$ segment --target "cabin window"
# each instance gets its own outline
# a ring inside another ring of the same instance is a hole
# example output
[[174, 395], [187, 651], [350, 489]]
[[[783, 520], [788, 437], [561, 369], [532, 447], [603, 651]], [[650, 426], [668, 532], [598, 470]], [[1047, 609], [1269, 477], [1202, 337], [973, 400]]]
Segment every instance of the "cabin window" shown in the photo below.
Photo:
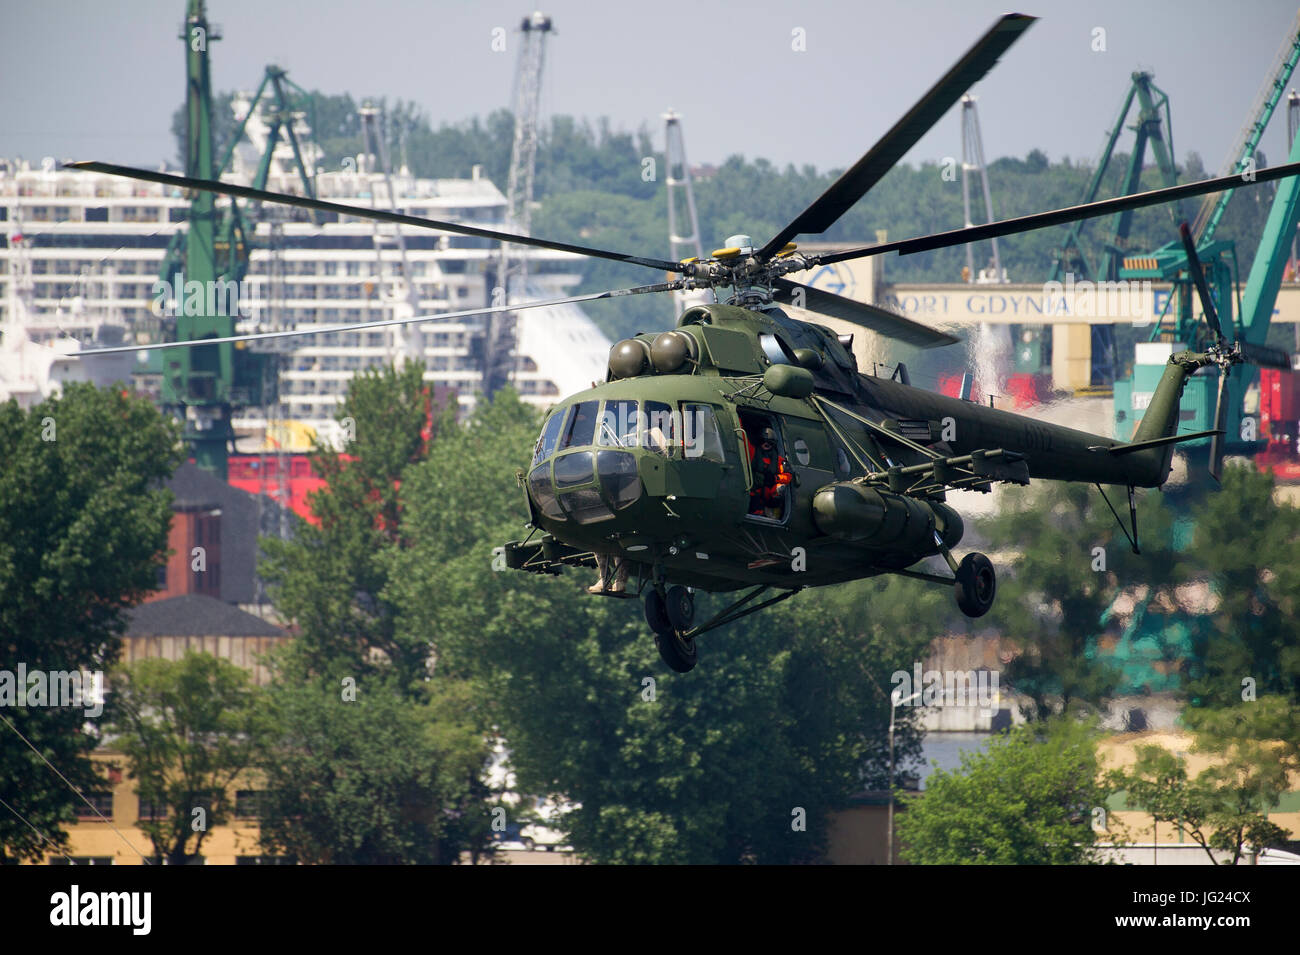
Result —
[[633, 400], [606, 401], [600, 420], [596, 444], [602, 446], [611, 447], [634, 448], [637, 442], [637, 402]]
[[701, 459], [725, 464], [725, 458], [719, 430], [714, 412], [711, 406], [705, 404], [685, 403], [682, 407], [684, 457], [689, 460]]
[[609, 519], [614, 516], [596, 489], [584, 489], [561, 495], [560, 500], [562, 505], [570, 518], [580, 524], [589, 524]]
[[597, 455], [597, 469], [601, 485], [616, 509], [621, 509], [635, 502], [641, 496], [641, 486], [637, 470], [636, 460], [632, 454], [619, 451], [599, 451]]
[[792, 364], [791, 360], [785, 354], [775, 335], [762, 332], [759, 336], [760, 344], [765, 355], [772, 364]]

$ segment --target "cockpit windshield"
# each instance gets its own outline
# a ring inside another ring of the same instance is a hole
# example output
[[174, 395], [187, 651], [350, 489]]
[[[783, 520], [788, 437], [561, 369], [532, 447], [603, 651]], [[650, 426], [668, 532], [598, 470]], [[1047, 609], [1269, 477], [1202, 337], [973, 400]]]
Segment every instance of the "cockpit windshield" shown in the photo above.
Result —
[[551, 455], [554, 450], [568, 411], [567, 407], [553, 412], [547, 420], [536, 444], [532, 464], [535, 465]]
[[596, 431], [598, 401], [586, 401], [575, 405], [572, 416], [565, 431], [561, 448], [585, 447], [593, 444]]

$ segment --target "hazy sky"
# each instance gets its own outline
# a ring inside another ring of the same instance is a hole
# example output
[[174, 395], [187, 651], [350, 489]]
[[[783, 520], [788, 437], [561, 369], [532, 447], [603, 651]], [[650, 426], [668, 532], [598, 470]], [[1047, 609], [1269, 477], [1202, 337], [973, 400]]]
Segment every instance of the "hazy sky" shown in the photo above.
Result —
[[[756, 0], [735, 3], [548, 0], [543, 10], [554, 17], [542, 99], [544, 113], [610, 118], [621, 128], [650, 124], [658, 144], [662, 142], [661, 112], [670, 105], [682, 114], [691, 162], [716, 162], [734, 153], [826, 168], [850, 165], [1007, 7], [986, 0], [887, 2]], [[1096, 157], [1134, 69], [1150, 69], [1171, 100], [1177, 159], [1195, 149], [1210, 170], [1220, 166], [1296, 14], [1293, 0], [1185, 0], [1076, 2], [1037, 0], [1023, 10], [1041, 17], [975, 90], [989, 158], [1042, 148], [1052, 157]], [[211, 46], [213, 91], [255, 87], [267, 62], [279, 62], [306, 89], [408, 99], [422, 105], [436, 126], [508, 105], [515, 66], [515, 29], [528, 8], [518, 0], [397, 0], [281, 2], [274, 0], [210, 0], [208, 14], [226, 37]], [[177, 37], [184, 1], [0, 0], [0, 156], [90, 158], [146, 165], [175, 158], [169, 118], [184, 94], [184, 49]], [[960, 154], [960, 111], [956, 107], [907, 157], [912, 162]], [[1263, 143], [1270, 165], [1284, 160], [1285, 107], [1281, 108]], [[490, 49], [494, 26], [509, 30], [505, 54]], [[1105, 52], [1092, 51], [1096, 28], [1105, 30]], [[791, 49], [796, 29], [804, 31], [806, 50]]]

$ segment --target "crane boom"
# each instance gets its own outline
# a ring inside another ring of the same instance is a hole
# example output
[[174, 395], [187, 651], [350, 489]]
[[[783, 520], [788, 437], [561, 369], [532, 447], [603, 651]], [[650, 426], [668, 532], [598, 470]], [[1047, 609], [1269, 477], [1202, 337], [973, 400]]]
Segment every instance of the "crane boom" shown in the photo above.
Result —
[[[1281, 47], [1232, 150], [1220, 168], [1219, 177], [1243, 171], [1249, 168], [1264, 132], [1300, 59], [1300, 13], [1298, 13], [1287, 38]], [[1211, 240], [1233, 194], [1233, 189], [1216, 194], [1207, 195], [1202, 203], [1192, 228], [1192, 234], [1200, 245]]]

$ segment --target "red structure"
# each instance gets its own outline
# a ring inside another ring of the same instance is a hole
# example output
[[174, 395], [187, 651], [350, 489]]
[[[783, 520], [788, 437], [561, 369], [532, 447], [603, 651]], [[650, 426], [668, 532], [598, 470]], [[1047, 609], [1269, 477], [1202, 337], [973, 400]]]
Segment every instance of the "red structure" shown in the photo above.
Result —
[[308, 494], [323, 487], [326, 482], [315, 473], [307, 454], [283, 455], [231, 455], [228, 460], [228, 483], [232, 486], [253, 494], [265, 494], [290, 509], [299, 516], [313, 523], [318, 523], [311, 513], [307, 501]]
[[1255, 457], [1256, 466], [1262, 471], [1271, 471], [1279, 481], [1300, 482], [1300, 454], [1297, 449], [1300, 438], [1300, 375], [1287, 369], [1264, 368], [1260, 370], [1260, 406], [1259, 437], [1268, 442], [1267, 447]]

